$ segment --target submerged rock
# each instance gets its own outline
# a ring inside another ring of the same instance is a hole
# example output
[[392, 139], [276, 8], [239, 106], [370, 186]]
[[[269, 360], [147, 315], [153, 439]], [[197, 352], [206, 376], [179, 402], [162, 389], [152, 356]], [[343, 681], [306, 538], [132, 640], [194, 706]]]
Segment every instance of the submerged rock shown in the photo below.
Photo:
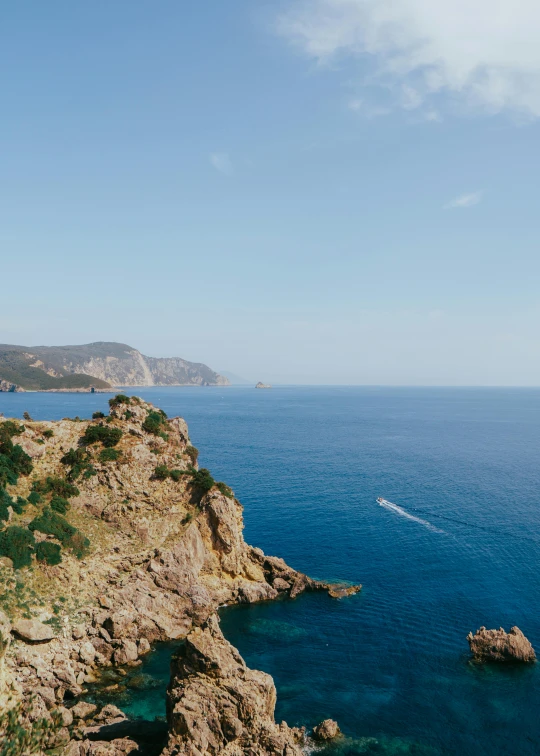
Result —
[[313, 738], [318, 741], [327, 741], [335, 738], [342, 733], [341, 732], [337, 722], [331, 719], [326, 719], [313, 728]]
[[531, 662], [536, 661], [536, 654], [531, 644], [518, 627], [512, 627], [507, 634], [502, 627], [498, 630], [488, 630], [482, 626], [474, 635], [470, 632], [467, 638], [471, 651], [477, 660], [503, 662], [508, 661]]

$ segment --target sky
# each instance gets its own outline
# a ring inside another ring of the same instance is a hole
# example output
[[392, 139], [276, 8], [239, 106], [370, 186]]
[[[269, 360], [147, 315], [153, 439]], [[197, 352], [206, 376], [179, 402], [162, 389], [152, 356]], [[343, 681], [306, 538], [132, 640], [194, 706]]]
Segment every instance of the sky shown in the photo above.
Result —
[[0, 342], [31, 345], [120, 341], [153, 356], [179, 356], [254, 380], [276, 383], [416, 385], [538, 385], [540, 381], [540, 254], [539, 217], [540, 135], [540, 6], [536, 0], [247, 0], [188, 3], [175, 0], [96, 0], [92, 3], [26, 1], [4, 4], [0, 12]]

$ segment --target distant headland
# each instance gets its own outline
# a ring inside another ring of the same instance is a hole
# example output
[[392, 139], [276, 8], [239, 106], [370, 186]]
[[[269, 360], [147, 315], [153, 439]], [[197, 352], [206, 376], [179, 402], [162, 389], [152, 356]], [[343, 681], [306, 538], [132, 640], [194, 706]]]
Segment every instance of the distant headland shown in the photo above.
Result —
[[115, 386], [229, 386], [229, 380], [204, 364], [190, 362], [178, 357], [168, 358], [147, 357], [129, 345], [113, 342], [95, 342], [87, 345], [29, 347], [13, 345], [0, 345], [0, 391], [106, 391]]

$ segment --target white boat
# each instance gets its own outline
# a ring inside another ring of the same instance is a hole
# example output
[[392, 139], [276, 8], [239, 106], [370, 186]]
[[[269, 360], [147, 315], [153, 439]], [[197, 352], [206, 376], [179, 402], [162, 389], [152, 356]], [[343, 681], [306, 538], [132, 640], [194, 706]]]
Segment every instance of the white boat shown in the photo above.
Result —
[[382, 497], [378, 497], [377, 500], [377, 501], [379, 504], [383, 504], [385, 501]]

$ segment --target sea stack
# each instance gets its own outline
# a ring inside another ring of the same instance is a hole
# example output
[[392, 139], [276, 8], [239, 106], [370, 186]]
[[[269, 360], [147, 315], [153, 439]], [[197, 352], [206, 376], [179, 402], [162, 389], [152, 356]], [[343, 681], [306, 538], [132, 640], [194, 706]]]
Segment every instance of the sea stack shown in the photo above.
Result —
[[498, 630], [488, 630], [482, 626], [474, 635], [470, 632], [467, 638], [471, 650], [476, 660], [483, 661], [512, 662], [534, 662], [537, 657], [531, 644], [518, 627], [512, 627], [507, 634], [502, 627]]
[[257, 389], [268, 389], [272, 388], [270, 384], [266, 384], [262, 382], [258, 382], [255, 387]]

